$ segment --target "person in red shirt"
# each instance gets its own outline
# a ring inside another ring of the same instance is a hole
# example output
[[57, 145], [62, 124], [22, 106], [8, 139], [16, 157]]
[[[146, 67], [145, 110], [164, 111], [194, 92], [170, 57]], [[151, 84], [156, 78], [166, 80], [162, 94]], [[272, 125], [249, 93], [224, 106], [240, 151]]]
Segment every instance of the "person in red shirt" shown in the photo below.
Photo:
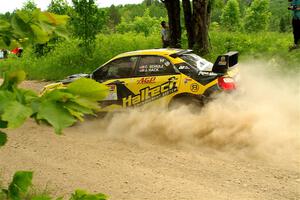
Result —
[[21, 57], [23, 50], [23, 49], [21, 46], [20, 48], [18, 47], [14, 49], [10, 52], [18, 56], [19, 57]]

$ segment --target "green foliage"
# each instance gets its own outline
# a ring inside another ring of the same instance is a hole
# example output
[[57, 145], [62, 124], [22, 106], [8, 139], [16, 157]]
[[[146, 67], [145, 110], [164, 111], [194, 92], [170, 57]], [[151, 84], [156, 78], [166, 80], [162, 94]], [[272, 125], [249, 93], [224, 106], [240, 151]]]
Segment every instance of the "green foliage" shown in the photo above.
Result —
[[35, 0], [27, 0], [23, 5], [23, 6], [21, 10], [30, 11], [30, 12], [35, 10], [36, 8], [37, 10], [37, 6], [35, 2], [33, 1]]
[[51, 0], [50, 6], [49, 4], [47, 11], [48, 10], [50, 12], [61, 15], [64, 15], [69, 14], [71, 8], [70, 7], [67, 1], [65, 0]]
[[28, 191], [29, 188], [32, 184], [32, 179], [33, 173], [28, 171], [19, 171], [14, 174], [13, 179], [8, 188], [7, 193], [8, 199], [15, 200], [19, 200], [23, 199]]
[[77, 39], [72, 39], [60, 42], [53, 51], [42, 57], [36, 58], [36, 57], [28, 47], [21, 58], [10, 58], [0, 63], [0, 71], [11, 70], [16, 70], [20, 69], [25, 71], [29, 79], [34, 79], [57, 80], [62, 79], [69, 75], [79, 73], [90, 73], [110, 59], [120, 53], [136, 50], [143, 49], [156, 48], [160, 46], [161, 44], [159, 32], [146, 37], [142, 34], [131, 33], [119, 34], [112, 34], [108, 35], [100, 34], [96, 37], [94, 53], [91, 55], [84, 54], [78, 46], [81, 42]]
[[289, 10], [287, 9], [288, 3], [288, 1], [277, 0], [273, 0], [271, 1], [270, 2], [270, 10], [271, 14], [270, 23], [270, 30], [273, 31], [279, 31], [284, 32], [290, 30], [291, 30], [291, 14]]
[[13, 101], [8, 103], [3, 111], [2, 120], [7, 122], [8, 123], [7, 128], [16, 128], [22, 125], [25, 121], [25, 120], [31, 116], [33, 112], [32, 109], [16, 101]]
[[266, 31], [269, 25], [269, 22], [271, 14], [269, 10], [269, 5], [270, 1], [268, 0], [254, 0], [251, 5], [251, 6], [246, 9], [246, 13], [244, 21], [244, 27], [247, 32], [257, 32]]
[[117, 32], [122, 33], [129, 32], [144, 33], [145, 36], [147, 36], [156, 32], [158, 33], [160, 30], [160, 23], [162, 20], [163, 19], [158, 19], [154, 17], [150, 17], [150, 10], [148, 9], [146, 9], [144, 14], [141, 18], [140, 16], [135, 17], [133, 21], [128, 21], [124, 18], [122, 18], [121, 23], [116, 27], [117, 31]]
[[222, 26], [227, 30], [232, 31], [239, 31], [241, 28], [241, 18], [239, 4], [237, 0], [228, 0], [222, 14], [221, 19]]
[[[7, 189], [5, 188], [0, 188], [0, 199], [11, 200], [25, 200], [29, 199], [34, 200], [51, 200], [55, 198], [49, 196], [49, 195], [44, 194], [36, 195], [31, 195], [30, 193], [30, 189], [32, 185], [33, 172], [29, 171], [18, 171], [14, 174], [12, 182], [9, 185]], [[90, 194], [85, 191], [81, 190], [76, 190], [71, 196], [68, 200], [106, 200], [109, 198], [105, 195], [100, 193], [96, 194]], [[55, 200], [64, 199], [62, 198], [58, 198]]]
[[[157, 0], [152, 0], [150, 1], [144, 1], [143, 3], [135, 5], [134, 4], [130, 4], [122, 6], [112, 6], [108, 8], [103, 8], [104, 11], [106, 11], [110, 19], [106, 21], [106, 28], [109, 27], [109, 30], [114, 30], [114, 27], [122, 22], [122, 18], [124, 18], [123, 21], [130, 22], [132, 22], [135, 18], [136, 17], [142, 17], [148, 8], [150, 17], [155, 18], [167, 18], [167, 13], [164, 5], [161, 1]], [[112, 21], [114, 21], [113, 23], [112, 25]]]
[[83, 78], [68, 85], [65, 89], [53, 90], [44, 93], [40, 100], [37, 114], [36, 119], [41, 120], [45, 120], [54, 127], [57, 134], [61, 133], [62, 129], [66, 128], [74, 124], [78, 120], [76, 119], [83, 121], [84, 114], [93, 114], [93, 110], [97, 111], [99, 108], [97, 102], [105, 97], [107, 90], [106, 86], [102, 85], [91, 79]]
[[[2, 128], [16, 128], [20, 126], [30, 117], [34, 118], [38, 122], [45, 122], [53, 126], [57, 134], [61, 133], [63, 129], [73, 125], [78, 120], [83, 121], [83, 116], [86, 114], [92, 114], [99, 109], [97, 102], [106, 96], [107, 88], [104, 86], [91, 79], [79, 79], [65, 87], [63, 87], [58, 84], [59, 88], [45, 92], [40, 96], [36, 95], [33, 91], [18, 88], [18, 85], [24, 80], [25, 76], [24, 72], [18, 71], [4, 75], [5, 79], [0, 89], [0, 120], [2, 124]], [[1, 144], [6, 142], [5, 134], [1, 133]]]
[[74, 31], [75, 35], [76, 36], [82, 40], [84, 46], [88, 52], [89, 53], [91, 53], [93, 48], [95, 37], [96, 39], [96, 34], [98, 33], [102, 26], [104, 22], [104, 13], [99, 11], [96, 5], [94, 0], [72, 0], [74, 7], [74, 11], [72, 15], [72, 20], [71, 22], [74, 27]]
[[282, 32], [287, 32], [289, 25], [288, 26], [289, 22], [289, 18], [282, 17], [280, 18], [279, 27], [279, 31]]
[[[7, 140], [7, 136], [6, 133], [0, 131], [0, 147], [6, 144]], [[3, 128], [3, 126], [1, 127], [0, 125], [0, 128]], [[0, 122], [1, 124], [1, 120]]]
[[119, 10], [120, 9], [118, 9], [113, 5], [111, 5], [111, 6], [108, 10], [109, 23], [110, 23], [114, 24], [112, 25], [115, 26], [121, 22], [121, 16]]
[[250, 58], [266, 60], [276, 60], [279, 66], [282, 66], [282, 69], [291, 70], [299, 68], [300, 58], [300, 51], [298, 50], [291, 52], [288, 51], [288, 48], [292, 42], [292, 35], [289, 33], [263, 32], [253, 33], [240, 33], [222, 32], [214, 31], [216, 32], [210, 32], [210, 34], [212, 49], [211, 53], [205, 57], [209, 60], [214, 61], [218, 55], [222, 54], [229, 51], [238, 51], [242, 59], [248, 59]]
[[0, 48], [9, 47], [14, 40], [20, 45], [33, 44], [42, 44], [48, 42], [51, 38], [56, 36], [67, 37], [67, 32], [65, 28], [68, 18], [68, 16], [62, 15], [57, 15], [52, 13], [46, 12], [42, 12], [38, 9], [32, 10], [34, 11], [20, 10], [16, 11], [14, 15], [12, 16], [11, 21], [0, 20]]
[[81, 190], [76, 190], [75, 193], [73, 193], [70, 199], [71, 200], [106, 200], [107, 198], [107, 196], [101, 193], [95, 194], [89, 194], [85, 191]]
[[214, 22], [220, 23], [221, 21], [221, 16], [223, 12], [223, 10], [225, 6], [224, 0], [212, 0], [212, 6], [211, 21]]

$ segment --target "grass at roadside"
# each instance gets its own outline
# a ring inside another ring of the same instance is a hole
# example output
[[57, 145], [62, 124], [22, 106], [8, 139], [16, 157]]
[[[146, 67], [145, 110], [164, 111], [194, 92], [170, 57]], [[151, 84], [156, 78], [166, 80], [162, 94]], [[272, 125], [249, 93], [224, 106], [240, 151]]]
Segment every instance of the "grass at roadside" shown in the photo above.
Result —
[[[30, 48], [25, 49], [24, 57], [20, 58], [12, 58], [4, 61], [0, 61], [0, 71], [7, 70], [22, 69], [28, 74], [28, 79], [47, 80], [56, 80], [61, 79], [69, 75], [77, 73], [89, 73], [116, 55], [123, 52], [141, 49], [157, 48], [161, 47], [159, 35], [153, 35], [146, 37], [142, 34], [128, 33], [123, 34], [113, 34], [107, 35], [101, 34], [97, 36], [95, 51], [91, 54], [84, 53], [82, 49], [78, 48], [79, 44], [79, 40], [73, 39], [59, 43], [53, 51], [45, 56], [37, 58], [32, 52]], [[210, 33], [211, 53], [204, 57], [213, 62], [218, 55], [232, 50], [239, 51], [242, 59], [264, 59], [271, 60], [278, 64], [289, 68], [300, 69], [300, 50], [295, 50], [292, 52], [288, 52], [288, 48], [292, 43], [292, 34], [288, 33], [280, 33], [268, 32], [248, 34], [242, 33], [234, 33], [214, 31]], [[186, 40], [183, 36], [183, 48], [186, 48]]]

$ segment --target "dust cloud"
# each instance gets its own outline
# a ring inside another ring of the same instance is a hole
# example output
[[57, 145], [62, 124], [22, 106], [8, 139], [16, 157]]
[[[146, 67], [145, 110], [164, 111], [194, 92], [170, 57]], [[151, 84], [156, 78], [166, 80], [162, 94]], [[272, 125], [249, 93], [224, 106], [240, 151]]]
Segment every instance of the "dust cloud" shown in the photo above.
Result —
[[258, 158], [269, 158], [282, 159], [289, 158], [296, 159], [300, 152], [300, 92], [299, 71], [293, 72], [285, 72], [273, 63], [257, 62], [240, 63], [240, 75], [238, 89], [235, 93], [218, 95], [216, 99], [209, 103], [199, 112], [191, 112], [189, 107], [182, 106], [175, 110], [170, 111], [156, 110], [149, 110], [145, 111], [133, 110], [122, 113], [113, 114], [107, 116], [99, 122], [99, 118], [85, 125], [79, 125], [83, 128], [93, 132], [101, 133], [109, 137], [139, 144], [147, 142], [162, 145], [173, 145], [183, 147], [204, 148], [216, 151], [226, 152]]

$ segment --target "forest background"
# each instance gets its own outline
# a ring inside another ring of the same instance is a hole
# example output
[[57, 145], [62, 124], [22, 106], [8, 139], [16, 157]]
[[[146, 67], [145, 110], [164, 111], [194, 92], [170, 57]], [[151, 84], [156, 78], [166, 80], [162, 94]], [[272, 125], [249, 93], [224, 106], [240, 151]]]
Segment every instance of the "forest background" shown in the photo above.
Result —
[[[93, 0], [74, 0], [72, 5], [63, 0], [52, 0], [46, 10], [56, 14], [68, 16], [67, 29], [61, 31], [45, 43], [39, 34], [35, 41], [30, 43], [23, 41], [0, 41], [0, 46], [10, 49], [22, 45], [24, 52], [21, 58], [10, 54], [9, 59], [0, 61], [0, 71], [21, 69], [25, 71], [29, 79], [48, 80], [58, 80], [75, 73], [89, 73], [116, 55], [123, 52], [142, 49], [161, 48], [160, 21], [168, 21], [168, 15], [164, 2], [157, 0], [144, 0], [141, 4], [113, 6], [106, 8], [98, 8]], [[300, 50], [295, 50], [289, 53], [288, 49], [293, 43], [293, 39], [291, 23], [291, 12], [287, 9], [289, 1], [273, 0], [211, 0], [211, 10], [208, 35], [209, 41], [209, 52], [201, 55], [213, 63], [218, 55], [234, 50], [239, 52], [242, 60], [263, 59], [274, 65], [287, 69], [297, 69], [300, 65]], [[20, 11], [32, 13], [37, 7], [34, 0], [28, 0], [20, 10], [10, 13], [0, 14], [0, 21], [11, 21], [16, 14], [20, 15]], [[187, 32], [184, 26], [184, 15], [182, 5], [180, 5], [181, 31], [180, 48], [188, 48]], [[34, 33], [36, 29], [29, 30]]]

